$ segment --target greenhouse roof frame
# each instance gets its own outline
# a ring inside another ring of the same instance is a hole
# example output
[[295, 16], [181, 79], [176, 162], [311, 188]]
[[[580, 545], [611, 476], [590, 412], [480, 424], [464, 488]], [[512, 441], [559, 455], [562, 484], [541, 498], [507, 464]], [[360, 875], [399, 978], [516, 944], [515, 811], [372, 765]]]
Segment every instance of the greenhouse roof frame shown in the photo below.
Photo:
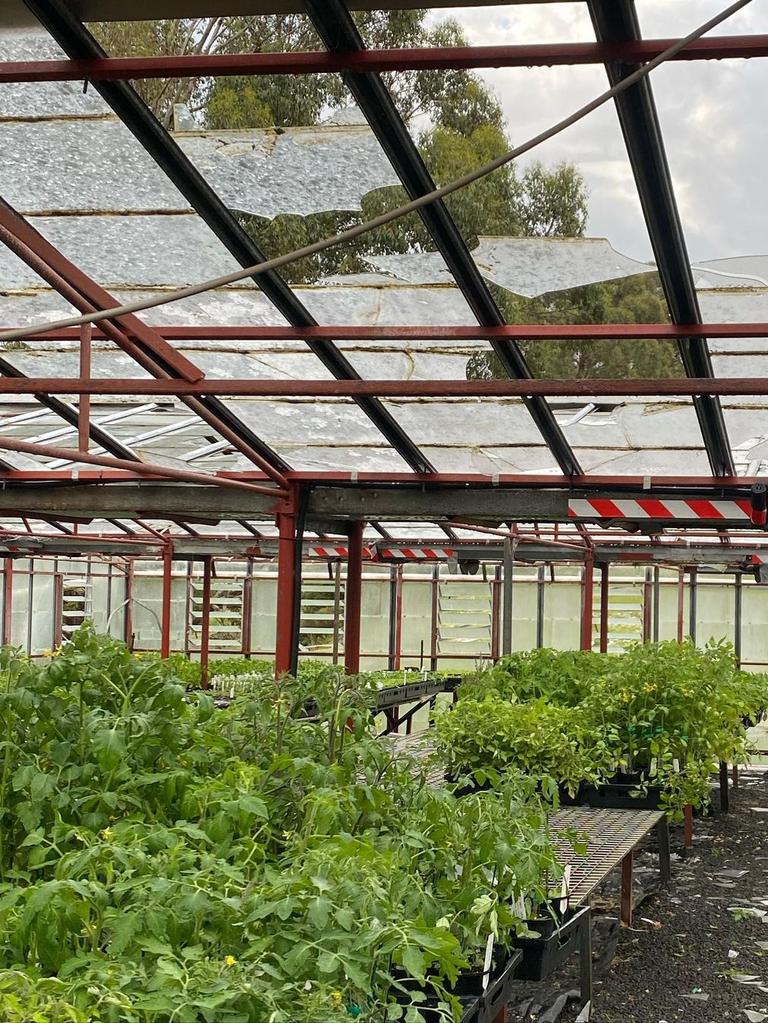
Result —
[[[673, 323], [669, 324], [506, 325], [459, 231], [441, 203], [422, 209], [424, 223], [481, 325], [384, 326], [320, 325], [291, 287], [274, 271], [257, 281], [289, 326], [150, 325], [131, 316], [91, 329], [30, 334], [29, 343], [78, 340], [86, 353], [94, 340], [114, 340], [155, 379], [91, 377], [88, 359], [83, 359], [79, 377], [31, 377], [0, 365], [0, 394], [32, 395], [79, 428], [81, 460], [66, 470], [28, 462], [3, 469], [0, 511], [58, 523], [114, 518], [136, 521], [140, 536], [167, 536], [143, 521], [175, 523], [188, 533], [195, 522], [244, 522], [243, 550], [258, 546], [245, 540], [273, 518], [295, 520], [302, 506], [308, 529], [315, 523], [319, 536], [345, 533], [355, 521], [434, 521], [450, 532], [461, 518], [483, 523], [568, 522], [579, 526], [567, 543], [579, 558], [592, 552], [603, 530], [618, 529], [616, 544], [639, 549], [638, 534], [653, 537], [649, 550], [664, 546], [665, 531], [713, 530], [713, 539], [724, 548], [748, 529], [750, 551], [764, 546], [752, 523], [752, 490], [762, 476], [737, 476], [719, 397], [768, 395], [768, 378], [715, 378], [706, 339], [768, 338], [768, 323], [702, 323], [650, 83], [647, 79], [615, 100]], [[130, 78], [197, 74], [341, 72], [410, 196], [430, 191], [432, 181], [378, 74], [390, 70], [604, 63], [613, 83], [666, 49], [671, 40], [642, 40], [631, 0], [585, 0], [595, 27], [597, 43], [382, 51], [366, 50], [343, 3], [232, 0], [232, 13], [307, 12], [329, 48], [323, 53], [154, 58], [111, 58], [103, 54], [79, 18], [141, 17], [141, 4], [89, 0], [20, 0], [0, 17], [0, 25], [40, 22], [70, 59], [0, 63], [0, 82], [89, 81], [242, 267], [265, 257], [214, 190], [130, 87]], [[614, 396], [692, 396], [712, 474], [708, 475], [596, 475], [582, 470], [546, 399], [553, 396], [593, 399]], [[550, 473], [440, 473], [381, 400], [394, 397], [521, 397], [560, 469]], [[342, 396], [353, 400], [411, 471], [297, 471], [222, 401], [230, 396]], [[254, 470], [211, 473], [211, 486], [201, 487], [198, 473], [159, 483], [163, 465], [151, 465], [91, 420], [88, 397], [119, 393], [180, 398], [222, 438], [255, 461]], [[673, 339], [679, 345], [687, 378], [664, 380], [535, 380], [517, 342], [575, 338]], [[408, 338], [490, 341], [511, 380], [364, 380], [337, 344], [342, 340], [402, 340]], [[197, 337], [303, 341], [334, 379], [279, 381], [211, 378], [175, 349], [176, 342]], [[31, 267], [35, 265], [64, 297], [74, 294], [81, 309], [108, 308], [112, 297], [7, 208], [2, 223]], [[685, 61], [768, 56], [768, 35], [701, 38], [676, 57]], [[198, 16], [207, 6], [194, 0], [152, 4], [152, 16]], [[189, 539], [189, 550], [231, 541], [222, 528], [216, 536]], [[90, 454], [100, 468], [86, 468], [88, 436], [110, 455]], [[124, 515], [104, 495], [123, 493], [133, 487]], [[45, 457], [40, 443], [17, 441], [15, 451]], [[500, 550], [499, 541], [475, 536], [476, 549]], [[347, 6], [407, 8], [416, 4], [359, 2]], [[230, 489], [232, 478], [254, 488], [241, 496]], [[14, 440], [0, 437], [0, 451], [14, 451]], [[114, 546], [118, 538], [101, 529], [104, 544]], [[691, 547], [714, 545], [691, 534]], [[117, 466], [113, 458], [135, 460], [135, 467]], [[79, 408], [56, 396], [80, 396]]]

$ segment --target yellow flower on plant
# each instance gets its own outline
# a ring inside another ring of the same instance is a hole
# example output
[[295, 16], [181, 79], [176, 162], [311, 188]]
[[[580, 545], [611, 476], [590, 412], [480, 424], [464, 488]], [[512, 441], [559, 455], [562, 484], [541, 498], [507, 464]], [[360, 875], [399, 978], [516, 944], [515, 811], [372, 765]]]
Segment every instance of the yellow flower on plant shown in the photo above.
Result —
[[337, 990], [332, 992], [330, 998], [333, 1005], [338, 1007], [342, 1004], [343, 998], [342, 993]]
[[231, 955], [227, 955], [224, 960], [227, 967], [231, 967], [236, 965], [237, 961], [235, 957]]
[[106, 841], [110, 840], [113, 834], [113, 828], [107, 827], [100, 832], [100, 837]]

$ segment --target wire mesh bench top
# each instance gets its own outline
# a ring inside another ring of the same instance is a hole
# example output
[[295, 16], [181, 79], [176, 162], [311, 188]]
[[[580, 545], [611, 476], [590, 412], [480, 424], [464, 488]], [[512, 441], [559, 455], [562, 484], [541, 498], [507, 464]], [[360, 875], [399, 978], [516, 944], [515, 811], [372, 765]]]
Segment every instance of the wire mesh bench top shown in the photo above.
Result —
[[[550, 816], [549, 823], [553, 844], [561, 863], [570, 867], [569, 900], [572, 906], [582, 905], [605, 879], [665, 818], [664, 812], [652, 810], [637, 810], [579, 807], [564, 807]], [[580, 854], [574, 850], [569, 836], [575, 830], [587, 846], [586, 853]]]

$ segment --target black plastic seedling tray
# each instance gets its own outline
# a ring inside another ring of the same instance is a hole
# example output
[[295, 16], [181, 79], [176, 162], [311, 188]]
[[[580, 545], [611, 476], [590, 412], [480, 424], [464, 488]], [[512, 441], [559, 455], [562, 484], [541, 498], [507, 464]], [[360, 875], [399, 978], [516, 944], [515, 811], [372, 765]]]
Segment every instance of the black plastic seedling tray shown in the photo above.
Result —
[[536, 981], [544, 979], [572, 954], [579, 949], [580, 928], [586, 917], [586, 925], [589, 926], [589, 909], [568, 910], [563, 921], [558, 927], [550, 918], [529, 922], [529, 929], [541, 931], [541, 936], [537, 938], [515, 938], [514, 945], [522, 951], [522, 959], [517, 974], [518, 979]]
[[587, 805], [596, 808], [607, 808], [645, 810], [660, 810], [663, 791], [661, 786], [651, 785], [647, 786], [643, 794], [638, 793], [638, 786], [633, 784], [604, 783], [596, 786], [584, 786], [584, 795]]

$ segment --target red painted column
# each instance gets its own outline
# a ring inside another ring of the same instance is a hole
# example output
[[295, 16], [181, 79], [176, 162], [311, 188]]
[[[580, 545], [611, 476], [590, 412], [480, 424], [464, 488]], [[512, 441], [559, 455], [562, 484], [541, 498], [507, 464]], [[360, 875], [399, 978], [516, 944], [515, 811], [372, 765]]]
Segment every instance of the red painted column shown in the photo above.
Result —
[[360, 669], [360, 632], [362, 577], [362, 552], [363, 522], [356, 522], [350, 524], [347, 569], [346, 605], [344, 644], [344, 663], [347, 674], [358, 674]]
[[582, 650], [592, 650], [592, 644], [594, 577], [594, 555], [590, 552], [586, 557], [584, 564], [581, 633], [581, 641], [580, 646]]
[[296, 524], [295, 513], [278, 513], [277, 522], [279, 531], [276, 624], [275, 673], [277, 678], [290, 671], [294, 638], [295, 578], [295, 560]]
[[163, 556], [162, 597], [161, 610], [161, 657], [165, 658], [171, 655], [171, 640], [170, 636], [171, 626], [172, 573], [173, 563], [173, 549], [169, 542], [164, 551]]
[[209, 688], [208, 675], [210, 636], [211, 592], [213, 565], [213, 560], [212, 556], [205, 556], [203, 560], [202, 620], [201, 627], [201, 646], [200, 650], [201, 672], [201, 687], [205, 689]]
[[609, 564], [601, 565], [600, 596], [600, 653], [607, 653], [609, 637], [609, 592], [610, 588], [609, 571]]

